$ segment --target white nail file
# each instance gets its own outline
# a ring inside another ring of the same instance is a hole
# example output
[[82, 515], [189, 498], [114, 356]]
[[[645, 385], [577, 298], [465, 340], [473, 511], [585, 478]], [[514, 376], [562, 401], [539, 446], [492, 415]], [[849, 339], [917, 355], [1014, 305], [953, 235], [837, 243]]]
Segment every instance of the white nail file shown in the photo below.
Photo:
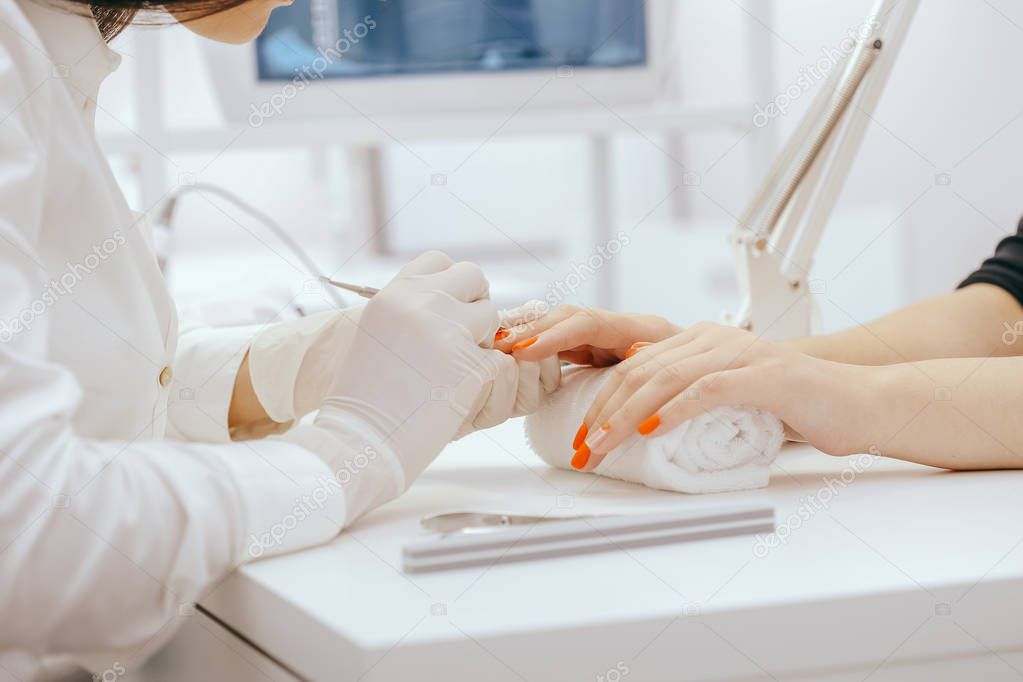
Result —
[[433, 535], [405, 546], [403, 553], [404, 571], [411, 573], [434, 571], [528, 560], [535, 560], [622, 549], [705, 540], [739, 535], [774, 532], [774, 507], [756, 506], [685, 510], [645, 514], [588, 517], [545, 521], [531, 524], [494, 526], [486, 528], [469, 528], [459, 532]]

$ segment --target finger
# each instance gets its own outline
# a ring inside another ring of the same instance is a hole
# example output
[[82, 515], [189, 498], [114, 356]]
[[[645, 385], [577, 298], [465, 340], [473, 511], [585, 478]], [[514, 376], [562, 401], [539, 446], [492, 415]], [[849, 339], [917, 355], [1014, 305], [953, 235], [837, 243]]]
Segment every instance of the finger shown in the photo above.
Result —
[[517, 307], [500, 311], [500, 315], [502, 326], [508, 328], [530, 323], [540, 319], [544, 317], [552, 311], [550, 304], [544, 301], [533, 299]]
[[629, 373], [634, 371], [650, 360], [650, 354], [657, 351], [652, 351], [640, 358], [632, 358], [618, 364], [608, 374], [607, 378], [595, 396], [583, 418], [583, 426], [587, 429], [600, 427], [604, 423], [598, 423], [597, 419], [606, 404], [618, 390]]
[[670, 431], [686, 421], [705, 413], [717, 407], [747, 405], [756, 393], [753, 383], [756, 372], [748, 368], [726, 370], [709, 374], [696, 382], [687, 390], [676, 396], [648, 418], [646, 426], [649, 430], [644, 435], [656, 436]]
[[[713, 366], [713, 355], [709, 352], [693, 353], [693, 347], [687, 346], [680, 349], [673, 349], [642, 365], [627, 375], [618, 388], [597, 411], [592, 423], [600, 425], [608, 424], [614, 415], [619, 414], [623, 408], [639, 394], [645, 395], [657, 388], [677, 392], [683, 390], [703, 375], [721, 368]], [[670, 398], [675, 393], [671, 393], [666, 397]], [[643, 416], [649, 416], [649, 411]]]
[[454, 262], [448, 255], [440, 251], [427, 251], [408, 263], [399, 271], [398, 276], [406, 277], [431, 274], [443, 271], [452, 266]]
[[543, 359], [539, 364], [540, 368], [540, 382], [545, 394], [549, 395], [557, 391], [560, 386], [562, 378], [561, 360], [557, 357]]
[[600, 349], [589, 346], [582, 347], [559, 353], [558, 357], [561, 361], [572, 364], [596, 367], [609, 367], [620, 363], [621, 359], [613, 352], [606, 349]]
[[572, 444], [574, 454], [570, 463], [576, 469], [589, 471], [595, 467], [597, 460], [590, 464], [592, 452], [591, 446], [600, 444], [600, 441], [608, 437], [610, 425], [598, 419], [604, 406], [619, 390], [628, 375], [632, 375], [638, 381], [643, 374], [651, 372], [659, 365], [652, 365], [647, 369], [643, 369], [656, 353], [653, 349], [640, 358], [634, 358], [620, 363], [611, 371], [592, 402], [576, 434]]
[[496, 347], [507, 352], [512, 352], [513, 347], [538, 335], [570, 317], [574, 312], [567, 308], [556, 308], [551, 312], [537, 319], [532, 319], [510, 327], [503, 327], [504, 334], [497, 341]]
[[708, 352], [678, 360], [666, 368], [655, 363], [648, 363], [647, 367], [653, 367], [653, 373], [646, 382], [637, 384], [627, 379], [594, 422], [602, 426], [587, 443], [593, 454], [603, 454], [611, 451], [640, 428], [641, 424], [676, 396], [685, 392], [691, 385], [710, 372], [715, 371], [713, 354]]
[[592, 342], [595, 335], [596, 322], [591, 315], [576, 313], [544, 331], [524, 340], [512, 344], [512, 352], [518, 358], [524, 361], [538, 361], [544, 358], [555, 356], [560, 352], [576, 348], [588, 341]]
[[[553, 311], [551, 305], [545, 301], [533, 299], [517, 307], [500, 311], [500, 327], [495, 337], [495, 347], [500, 342], [513, 336], [512, 329], [527, 326], [545, 317]], [[511, 348], [517, 341], [509, 340], [501, 349], [507, 352], [511, 352]]]
[[629, 359], [638, 352], [651, 345], [653, 345], [651, 342], [641, 341], [635, 343], [630, 346], [625, 355], [625, 359]]
[[[645, 403], [656, 407], [638, 408], [641, 415], [643, 409], [649, 409], [647, 417], [637, 417], [633, 414], [626, 418], [615, 415], [609, 421], [608, 428], [601, 432], [610, 436], [616, 431], [616, 424], [620, 424], [617, 443], [613, 444], [609, 437], [606, 444], [597, 444], [601, 451], [592, 453], [582, 470], [590, 471], [597, 467], [612, 450], [634, 432], [644, 436], [656, 437], [669, 432], [687, 420], [720, 406], [741, 404], [744, 390], [745, 378], [751, 373], [747, 368], [710, 373], [702, 377], [683, 390], [676, 393], [661, 404], [656, 405], [658, 398], [652, 398]], [[628, 427], [635, 423], [634, 431]]]
[[[463, 261], [453, 264], [446, 269], [429, 275], [431, 281], [439, 288], [460, 301], [471, 303], [489, 298], [489, 283], [482, 270], [477, 264]], [[497, 314], [495, 307], [495, 319]]]
[[467, 411], [465, 418], [451, 440], [456, 441], [473, 432], [477, 429], [474, 422], [479, 413], [487, 403], [494, 388], [495, 382], [489, 379], [484, 382], [482, 389], [477, 395], [473, 404]]
[[523, 416], [531, 414], [539, 409], [547, 395], [541, 383], [541, 370], [540, 363], [520, 362], [508, 355], [504, 356], [515, 363], [518, 369], [518, 382], [514, 405], [513, 416]]
[[627, 379], [637, 388], [655, 372], [667, 366], [672, 362], [693, 354], [690, 350], [686, 352], [672, 355], [677, 350], [686, 349], [690, 346], [683, 337], [677, 336], [646, 348], [615, 366], [610, 375], [593, 400], [584, 418], [584, 423], [589, 427], [599, 426], [605, 423], [599, 419], [610, 414], [605, 408], [609, 401], [619, 390]]
[[562, 361], [577, 365], [597, 366], [593, 351], [587, 348], [582, 349], [575, 349], [559, 353], [558, 359]]
[[502, 353], [494, 353], [492, 356], [499, 364], [489, 395], [475, 416], [472, 423], [476, 430], [492, 427], [502, 423], [514, 415], [517, 405], [518, 389], [521, 381], [519, 364], [512, 358]]
[[518, 365], [519, 370], [518, 393], [516, 399], [514, 416], [521, 416], [533, 413], [542, 407], [547, 397], [556, 391], [560, 386], [562, 375], [560, 360], [556, 357], [548, 358], [540, 362], [522, 362], [506, 356]]
[[457, 303], [465, 311], [460, 313], [458, 317], [466, 327], [476, 344], [488, 349], [492, 348], [493, 339], [499, 323], [496, 308], [488, 298], [471, 303]]
[[[651, 325], [648, 316], [629, 316], [592, 308], [578, 308], [574, 306], [562, 306], [539, 320], [509, 328], [506, 334], [502, 333], [502, 350], [525, 352], [523, 359], [533, 360], [585, 346], [603, 349], [616, 362], [623, 358], [624, 352], [637, 337], [641, 339]], [[649, 328], [650, 333], [663, 334], [663, 327], [659, 332]], [[546, 338], [552, 333], [556, 333], [554, 337]]]
[[512, 328], [508, 340], [517, 356], [521, 351], [523, 359], [535, 360], [586, 345], [605, 348], [621, 343], [621, 334], [608, 323], [606, 318], [611, 314], [601, 310], [567, 306], [556, 310], [551, 314], [533, 323]]
[[[653, 344], [638, 342], [633, 345], [626, 354], [626, 359], [617, 365], [611, 376], [598, 393], [585, 416], [584, 423], [589, 427], [602, 424], [601, 413], [606, 418], [610, 413], [603, 408], [618, 390], [621, 384], [629, 374], [636, 371], [645, 372], [652, 372], [654, 368], [638, 369], [648, 362], [659, 362], [662, 367], [702, 352], [706, 349], [718, 326], [707, 322], [700, 322], [663, 341]], [[642, 384], [642, 375], [632, 380]]]

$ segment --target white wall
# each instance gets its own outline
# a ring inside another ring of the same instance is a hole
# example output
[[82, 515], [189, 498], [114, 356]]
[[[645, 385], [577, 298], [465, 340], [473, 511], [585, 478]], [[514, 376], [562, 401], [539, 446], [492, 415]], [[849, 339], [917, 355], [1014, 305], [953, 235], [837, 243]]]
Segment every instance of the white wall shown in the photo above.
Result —
[[[1012, 231], [1023, 207], [1012, 189], [1020, 175], [1013, 153], [1023, 137], [1023, 90], [1012, 82], [1023, 61], [1023, 6], [1003, 0], [924, 0], [824, 241], [814, 277], [829, 281], [828, 293], [836, 305], [823, 304], [826, 327], [864, 320], [902, 303], [952, 287], [992, 250], [998, 238]], [[827, 46], [835, 46], [866, 17], [869, 3], [863, 0], [823, 3], [810, 0], [777, 0], [773, 15], [758, 1], [681, 0], [685, 97], [695, 104], [745, 103], [750, 109], [750, 130], [688, 137], [682, 161], [701, 176], [699, 186], [679, 189], [688, 213], [680, 224], [665, 224], [672, 215], [663, 139], [630, 134], [617, 138], [618, 222], [630, 229], [642, 220], [637, 248], [621, 260], [625, 270], [620, 289], [622, 307], [659, 311], [685, 322], [735, 306], [735, 292], [724, 238], [764, 168], [751, 165], [751, 152], [760, 135], [785, 135], [813, 95], [800, 96], [791, 112], [762, 129], [753, 126], [752, 78], [744, 58], [746, 29], [767, 33], [778, 74], [770, 92], [782, 93]], [[393, 234], [402, 250], [473, 244], [508, 244], [507, 234], [524, 245], [559, 234], [584, 234], [589, 221], [588, 147], [578, 138], [504, 139], [499, 136], [481, 148], [450, 182], [486, 219], [438, 192], [425, 195], [394, 221]], [[328, 181], [305, 150], [171, 155], [171, 179], [203, 167], [202, 177], [245, 195], [312, 244], [328, 243]], [[203, 201], [191, 201], [182, 214], [179, 247], [189, 278], [203, 258], [240, 251], [263, 254], [246, 260], [251, 271], [268, 273], [263, 263], [281, 259], [246, 232], [260, 229], [234, 214], [240, 225]], [[192, 34], [168, 28], [167, 94], [177, 126], [219, 125], [219, 113]], [[131, 36], [119, 45], [126, 54], [124, 68], [103, 90], [102, 131], [136, 127], [129, 105], [133, 63]], [[565, 277], [571, 263], [552, 257], [549, 264], [494, 265], [502, 287], [542, 295], [545, 283]], [[397, 205], [424, 183], [422, 165], [397, 145], [388, 151], [390, 194]], [[440, 168], [467, 154], [479, 141], [409, 146]], [[118, 166], [127, 190], [132, 190], [131, 165]], [[292, 286], [296, 277], [285, 264], [279, 285]], [[935, 182], [940, 173], [951, 177], [948, 185]], [[175, 283], [187, 291], [187, 277]]]
[[[1023, 112], [1023, 91], [1014, 81], [1023, 60], [1023, 5], [1002, 0], [924, 0], [839, 205], [840, 210], [872, 203], [890, 202], [890, 210], [879, 223], [861, 226], [868, 235], [876, 235], [886, 228], [899, 233], [904, 243], [907, 296], [914, 299], [946, 290], [988, 256], [999, 238], [1014, 231], [1023, 206], [1014, 188], [1021, 176], [1016, 159], [1023, 128], [1017, 119]], [[860, 20], [858, 13], [846, 12], [848, 3], [781, 2], [772, 28], [806, 55], [815, 55], [826, 39], [812, 36], [813, 27], [799, 12], [808, 11], [820, 19], [818, 28], [828, 26], [820, 36], [832, 35], [832, 42]], [[806, 61], [780, 39], [776, 41], [782, 81]], [[951, 184], [942, 185], [935, 178], [947, 173]], [[860, 257], [870, 259], [870, 249]]]

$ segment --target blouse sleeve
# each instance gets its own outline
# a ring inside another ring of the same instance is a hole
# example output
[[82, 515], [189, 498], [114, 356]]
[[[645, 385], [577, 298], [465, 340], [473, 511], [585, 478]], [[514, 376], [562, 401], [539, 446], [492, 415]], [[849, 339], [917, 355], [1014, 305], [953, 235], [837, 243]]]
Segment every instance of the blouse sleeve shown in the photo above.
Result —
[[214, 328], [192, 324], [183, 324], [179, 332], [174, 364], [176, 387], [188, 387], [172, 390], [169, 396], [167, 437], [176, 440], [215, 443], [231, 442], [228, 426], [228, 414], [238, 371], [252, 340], [261, 331], [259, 326], [227, 328]]
[[985, 283], [999, 286], [1015, 298], [1023, 306], [1023, 219], [1018, 226], [1017, 233], [1003, 239], [999, 244], [993, 256], [985, 260], [979, 268], [959, 284], [959, 289], [977, 283]]

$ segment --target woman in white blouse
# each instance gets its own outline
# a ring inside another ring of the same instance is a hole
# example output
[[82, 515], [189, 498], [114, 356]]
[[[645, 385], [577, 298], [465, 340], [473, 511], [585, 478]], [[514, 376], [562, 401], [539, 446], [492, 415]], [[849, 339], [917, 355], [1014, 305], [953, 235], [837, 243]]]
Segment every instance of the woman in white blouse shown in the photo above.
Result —
[[[542, 390], [539, 370], [489, 348], [499, 322], [480, 269], [433, 252], [414, 260], [362, 310], [330, 313], [288, 325], [228, 330], [181, 329], [154, 255], [148, 225], [130, 211], [93, 136], [97, 89], [120, 60], [105, 44], [143, 9], [159, 20], [178, 20], [205, 37], [228, 42], [251, 40], [280, 0], [62, 0], [5, 0], [0, 6], [0, 614], [0, 666], [22, 678], [101, 654], [103, 662], [165, 638], [174, 615], [240, 562], [327, 541], [358, 516], [400, 494], [459, 431], [499, 422], [521, 408], [524, 396]], [[289, 428], [296, 419], [318, 407], [315, 423]]]

